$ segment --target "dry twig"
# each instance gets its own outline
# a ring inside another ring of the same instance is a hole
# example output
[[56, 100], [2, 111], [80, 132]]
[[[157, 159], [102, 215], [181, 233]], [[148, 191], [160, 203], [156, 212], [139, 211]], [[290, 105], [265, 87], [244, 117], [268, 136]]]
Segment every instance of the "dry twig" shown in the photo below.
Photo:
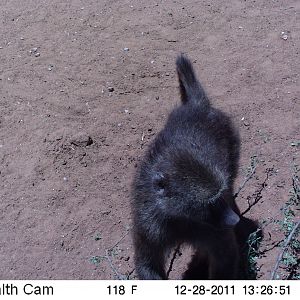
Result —
[[256, 170], [257, 165], [255, 165], [252, 169], [250, 174], [246, 177], [244, 181], [241, 185], [238, 190], [234, 195], [234, 198], [236, 198], [241, 191], [249, 180], [252, 178]]
[[106, 249], [106, 255], [102, 257], [105, 258], [108, 262], [110, 267], [114, 273], [117, 278], [117, 279], [122, 280], [128, 279], [126, 275], [120, 274], [117, 269], [114, 265], [111, 259], [111, 253], [116, 246], [127, 236], [129, 231], [126, 231], [126, 233], [112, 246], [108, 249]]
[[119, 280], [123, 280], [128, 278], [126, 276], [119, 273], [115, 266], [114, 266], [112, 261], [110, 257], [109, 250], [106, 250], [106, 255], [104, 256], [107, 260], [108, 261], [111, 268], [115, 274], [115, 275]]
[[267, 169], [266, 177], [261, 185], [260, 189], [255, 193], [256, 195], [254, 200], [251, 204], [248, 200], [248, 207], [245, 211], [241, 213], [242, 216], [246, 214], [251, 208], [259, 202], [262, 197], [261, 194], [264, 189], [267, 185], [266, 183], [269, 177], [270, 172], [274, 169]]
[[295, 225], [287, 238], [285, 242], [282, 250], [278, 256], [277, 260], [271, 275], [271, 279], [274, 280], [275, 278], [276, 272], [282, 259], [284, 253], [293, 236], [300, 224], [300, 221], [298, 221]]
[[179, 255], [181, 244], [179, 244], [175, 249], [173, 255], [172, 259], [171, 259], [169, 267], [167, 273], [167, 278], [169, 278], [169, 275], [172, 270], [173, 264], [177, 256], [178, 253]]

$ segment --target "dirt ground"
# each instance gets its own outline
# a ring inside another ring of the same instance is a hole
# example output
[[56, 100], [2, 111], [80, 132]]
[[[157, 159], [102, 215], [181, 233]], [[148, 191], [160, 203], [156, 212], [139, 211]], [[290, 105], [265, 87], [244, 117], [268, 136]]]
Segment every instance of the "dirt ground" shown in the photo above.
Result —
[[[259, 192], [260, 200], [245, 216], [261, 221], [280, 215], [280, 209], [287, 200], [291, 189], [292, 167], [297, 161], [297, 144], [299, 137], [300, 2], [296, 0], [277, 1], [263, 0], [202, 1], [190, 0], [125, 0], [121, 1], [95, 0], [52, 0], [1, 0], [0, 11], [0, 279], [112, 279], [122, 275], [134, 276], [130, 207], [130, 185], [137, 165], [150, 141], [162, 127], [169, 112], [179, 101], [178, 84], [175, 71], [175, 58], [182, 51], [193, 60], [195, 68], [214, 105], [231, 115], [241, 132], [242, 140], [240, 171], [236, 186], [242, 183], [251, 158], [256, 157], [259, 162], [254, 176], [245, 186], [236, 200], [243, 211], [248, 207], [247, 200], [251, 201]], [[259, 262], [259, 278], [268, 280], [280, 248], [272, 247], [282, 236], [273, 225], [265, 228], [265, 238], [262, 246], [269, 250]], [[175, 261], [171, 278], [179, 278], [185, 266]]]

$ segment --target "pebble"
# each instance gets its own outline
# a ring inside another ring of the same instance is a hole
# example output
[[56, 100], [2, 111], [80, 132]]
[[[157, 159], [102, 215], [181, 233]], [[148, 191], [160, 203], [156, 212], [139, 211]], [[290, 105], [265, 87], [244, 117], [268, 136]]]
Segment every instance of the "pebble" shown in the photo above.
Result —
[[122, 50], [127, 51], [129, 51], [129, 49], [130, 48], [126, 47]]
[[287, 40], [288, 38], [288, 36], [286, 32], [282, 31], [281, 33], [281, 37], [283, 40]]
[[40, 55], [39, 51], [38, 53], [37, 51], [35, 54], [35, 57], [39, 57]]
[[49, 65], [48, 67], [48, 71], [52, 71], [52, 70], [54, 66], [53, 65]]
[[108, 87], [108, 91], [111, 92], [115, 91], [114, 90], [114, 88], [112, 87]]
[[124, 112], [127, 113], [130, 111], [127, 109], [125, 109]]
[[38, 48], [36, 47], [35, 47], [31, 49], [30, 52], [32, 54], [37, 52]]
[[84, 133], [79, 133], [73, 137], [70, 141], [73, 145], [81, 147], [86, 147], [91, 145], [95, 142], [93, 140], [88, 134]]
[[293, 147], [297, 147], [300, 146], [300, 141], [294, 141], [296, 142], [291, 142], [291, 146]]

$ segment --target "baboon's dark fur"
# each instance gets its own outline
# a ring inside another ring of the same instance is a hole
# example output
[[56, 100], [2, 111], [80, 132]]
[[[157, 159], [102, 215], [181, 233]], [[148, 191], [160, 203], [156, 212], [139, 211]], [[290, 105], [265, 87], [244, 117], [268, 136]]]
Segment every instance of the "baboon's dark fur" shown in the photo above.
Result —
[[195, 278], [195, 268], [206, 269], [197, 278], [216, 279], [228, 279], [237, 278], [239, 259], [239, 252], [233, 227], [239, 222], [239, 212], [233, 198], [233, 183], [237, 174], [239, 155], [239, 135], [228, 116], [212, 106], [196, 77], [191, 62], [182, 54], [176, 61], [182, 105], [172, 111], [163, 130], [157, 135], [140, 166], [134, 181], [133, 195], [134, 200], [132, 205], [136, 271], [139, 279], [166, 279], [165, 260], [168, 251], [179, 243], [188, 243], [196, 249], [189, 270], [185, 272], [184, 278]]

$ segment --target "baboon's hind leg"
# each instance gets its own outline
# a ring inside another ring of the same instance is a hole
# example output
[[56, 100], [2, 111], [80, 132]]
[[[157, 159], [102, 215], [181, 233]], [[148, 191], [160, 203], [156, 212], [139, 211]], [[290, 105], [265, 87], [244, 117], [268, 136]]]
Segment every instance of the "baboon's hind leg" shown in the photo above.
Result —
[[206, 255], [199, 250], [196, 250], [188, 266], [188, 268], [184, 273], [182, 277], [185, 280], [203, 280], [208, 279], [208, 267], [209, 267]]

